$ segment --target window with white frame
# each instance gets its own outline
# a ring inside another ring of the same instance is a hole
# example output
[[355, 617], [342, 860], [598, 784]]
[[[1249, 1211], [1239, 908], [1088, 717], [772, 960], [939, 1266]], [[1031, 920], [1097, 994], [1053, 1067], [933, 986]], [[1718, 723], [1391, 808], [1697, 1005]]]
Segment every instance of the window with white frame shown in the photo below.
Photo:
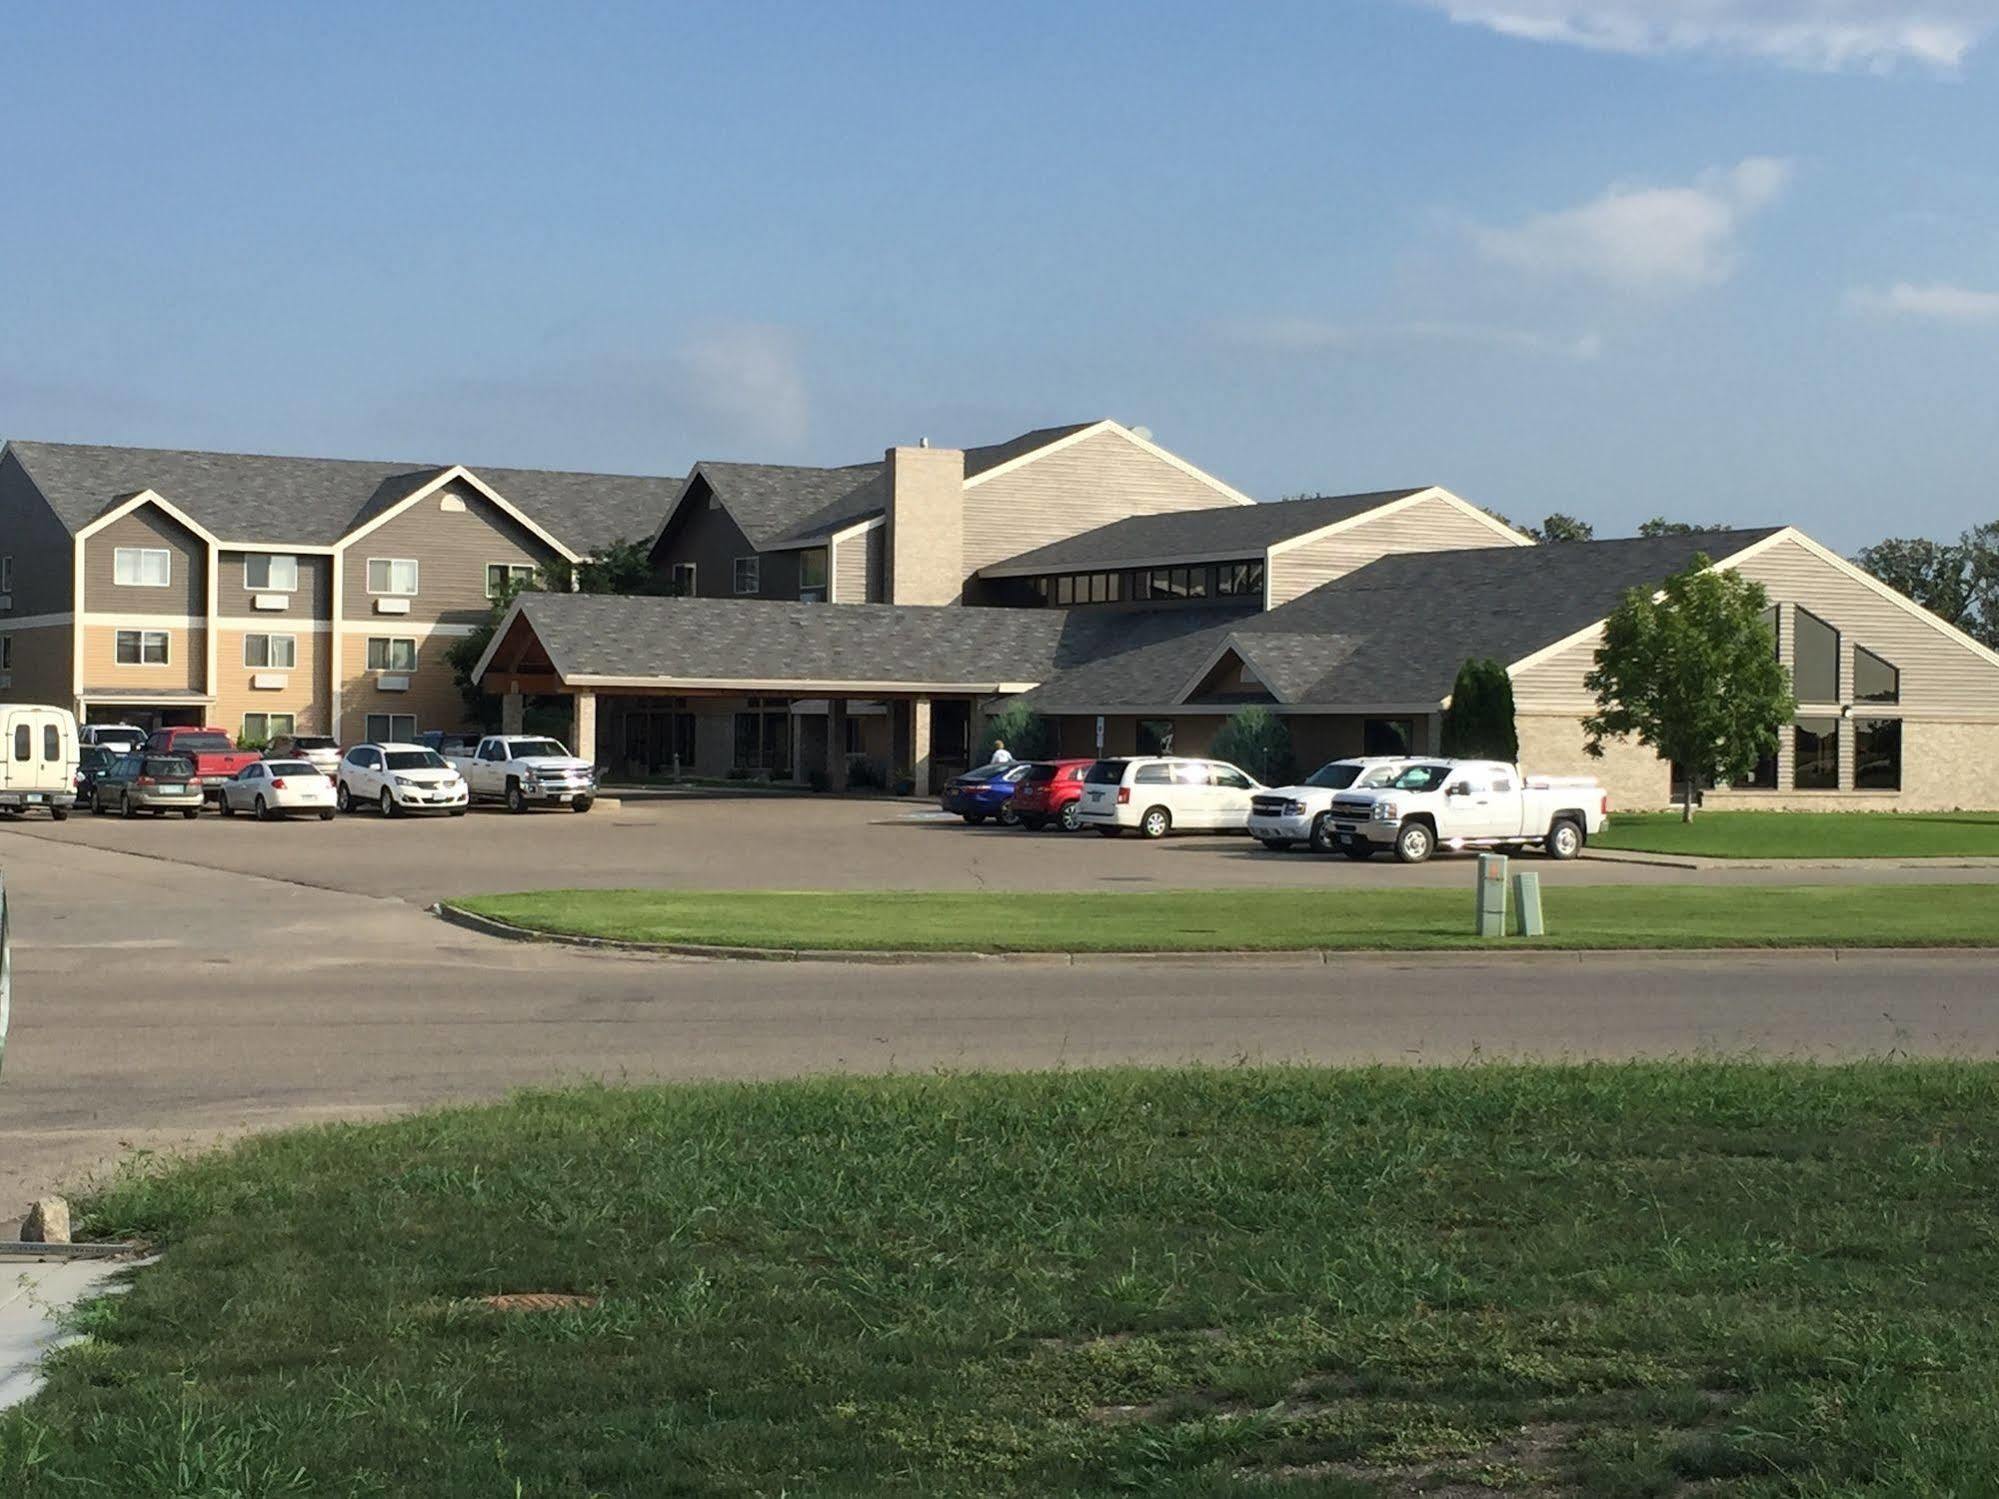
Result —
[[256, 592], [293, 592], [298, 588], [298, 564], [296, 556], [272, 554], [251, 554], [246, 556], [244, 566], [246, 590]]
[[417, 559], [369, 558], [366, 565], [367, 592], [378, 595], [413, 596], [418, 593], [419, 566]]
[[165, 665], [169, 663], [169, 634], [165, 631], [122, 629], [115, 632], [115, 659], [118, 665]]
[[670, 583], [672, 595], [690, 598], [696, 594], [697, 570], [695, 563], [674, 563], [670, 569]]
[[737, 557], [734, 561], [734, 592], [739, 595], [757, 594], [760, 589], [760, 556]]
[[417, 644], [415, 638], [393, 637], [370, 637], [367, 643], [367, 669], [371, 671], [405, 673], [415, 671], [417, 662]]
[[511, 588], [525, 588], [533, 583], [537, 570], [533, 564], [488, 563], [485, 572], [485, 596], [490, 599], [498, 599]]
[[378, 743], [387, 742], [412, 742], [416, 735], [416, 720], [414, 715], [404, 714], [372, 714], [365, 715], [365, 736], [367, 740]]
[[289, 634], [259, 634], [245, 634], [243, 642], [245, 667], [265, 669], [290, 669], [296, 666], [296, 636]]
[[167, 587], [171, 582], [171, 552], [164, 548], [119, 547], [114, 549], [114, 582], [120, 586]]
[[268, 743], [277, 738], [290, 735], [295, 732], [295, 715], [291, 713], [275, 713], [254, 712], [243, 715], [241, 740], [246, 743]]

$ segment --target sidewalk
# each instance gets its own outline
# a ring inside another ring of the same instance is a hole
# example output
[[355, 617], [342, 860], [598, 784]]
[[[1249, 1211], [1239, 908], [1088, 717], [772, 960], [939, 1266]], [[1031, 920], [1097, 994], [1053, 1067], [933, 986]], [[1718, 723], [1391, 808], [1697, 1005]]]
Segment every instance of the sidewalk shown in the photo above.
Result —
[[0, 1410], [25, 1401], [41, 1388], [40, 1362], [53, 1349], [69, 1340], [59, 1327], [60, 1315], [79, 1301], [100, 1292], [111, 1278], [134, 1266], [133, 1260], [35, 1258], [0, 1254]]
[[1972, 855], [1918, 856], [1893, 856], [1869, 858], [1784, 858], [1753, 856], [1726, 858], [1700, 855], [1670, 854], [1587, 846], [1580, 857], [1588, 860], [1688, 870], [1831, 870], [1944, 869], [1999, 869], [1999, 858]]

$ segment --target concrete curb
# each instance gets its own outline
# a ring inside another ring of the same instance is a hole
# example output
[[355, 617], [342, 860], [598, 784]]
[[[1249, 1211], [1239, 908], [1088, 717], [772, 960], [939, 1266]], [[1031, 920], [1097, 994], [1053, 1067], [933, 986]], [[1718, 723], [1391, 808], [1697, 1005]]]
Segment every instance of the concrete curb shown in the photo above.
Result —
[[1581, 962], [1596, 958], [1709, 959], [1723, 954], [1739, 958], [1761, 955], [1812, 956], [1839, 961], [1843, 955], [1883, 954], [1941, 956], [1990, 953], [1992, 948], [1976, 946], [1934, 947], [1721, 946], [1702, 948], [1563, 948], [1508, 945], [1474, 949], [1227, 949], [1144, 952], [1006, 952], [782, 948], [686, 943], [646, 943], [544, 932], [487, 917], [444, 901], [428, 908], [447, 923], [505, 940], [651, 956], [767, 962], [815, 962], [883, 965], [952, 964], [999, 964], [1083, 967], [1132, 965], [1323, 966], [1360, 962], [1387, 963], [1569, 958]]
[[1751, 856], [1735, 858], [1660, 854], [1636, 850], [1603, 850], [1592, 847], [1585, 850], [1582, 857], [1592, 861], [1696, 871], [1759, 871], [1802, 872], [1832, 870], [1879, 871], [1894, 869], [1960, 869], [1999, 870], [1999, 858], [1976, 856], [1918, 856], [1869, 858], [1786, 859]]

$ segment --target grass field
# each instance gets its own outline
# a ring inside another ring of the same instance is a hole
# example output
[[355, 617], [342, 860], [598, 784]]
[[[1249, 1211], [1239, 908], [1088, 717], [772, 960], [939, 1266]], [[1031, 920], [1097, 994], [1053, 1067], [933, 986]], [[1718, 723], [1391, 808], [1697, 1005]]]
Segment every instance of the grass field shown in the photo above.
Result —
[[[500, 1106], [256, 1137], [228, 1154], [117, 1182], [83, 1206], [89, 1231], [155, 1238], [166, 1252], [129, 1295], [86, 1308], [43, 1396], [0, 1420], [0, 1491], [12, 1495], [1023, 1495], [1404, 1495], [1449, 1482], [1602, 1499], [1682, 1493], [1937, 1498], [1988, 1493], [1999, 1466], [1999, 1194], [1999, 1067], [1883, 1063], [1844, 1067], [1694, 1064], [1398, 1071], [1255, 1070], [920, 1078], [533, 1094]], [[495, 1311], [482, 1298], [530, 1291], [595, 1297], [575, 1310]]]
[[1701, 811], [1691, 825], [1682, 822], [1678, 813], [1618, 814], [1593, 843], [1597, 847], [1719, 858], [1818, 858], [1999, 857], [1999, 812], [1904, 813]]
[[[1472, 935], [1471, 869], [1462, 890], [1087, 892], [720, 892], [652, 890], [552, 891], [475, 897], [457, 903], [474, 911], [536, 930], [621, 940], [788, 948], [1019, 951], [1177, 951], [1329, 948], [1363, 950], [1475, 949], [1494, 945]], [[1656, 885], [1543, 887], [1549, 937], [1506, 940], [1505, 945], [1574, 948], [1999, 945], [1999, 901], [1990, 887], [1966, 885], [1730, 888]]]

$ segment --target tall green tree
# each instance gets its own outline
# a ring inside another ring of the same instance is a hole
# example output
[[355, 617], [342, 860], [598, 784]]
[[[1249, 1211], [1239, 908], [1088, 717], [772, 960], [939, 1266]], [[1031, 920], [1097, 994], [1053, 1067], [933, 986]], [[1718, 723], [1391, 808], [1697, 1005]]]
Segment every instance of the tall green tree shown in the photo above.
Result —
[[1608, 619], [1586, 684], [1599, 706], [1584, 722], [1587, 753], [1600, 758], [1604, 739], [1633, 736], [1682, 768], [1684, 822], [1693, 820], [1695, 787], [1748, 777], [1760, 759], [1776, 752], [1780, 731], [1795, 715], [1796, 705], [1787, 670], [1776, 659], [1775, 642], [1762, 616], [1770, 604], [1764, 587], [1733, 572], [1713, 570], [1709, 557], [1698, 553], [1686, 568], [1666, 579], [1658, 599], [1645, 589], [1630, 589]]
[[1518, 761], [1519, 749], [1512, 682], [1504, 665], [1490, 657], [1463, 662], [1453, 688], [1451, 704], [1442, 723], [1442, 748], [1444, 755], [1460, 758], [1501, 760], [1510, 763]]
[[1211, 747], [1212, 756], [1236, 765], [1266, 785], [1287, 784], [1294, 776], [1295, 761], [1289, 728], [1283, 718], [1260, 706], [1252, 706], [1238, 710], [1218, 730]]
[[1588, 541], [1594, 539], [1594, 528], [1590, 523], [1564, 513], [1556, 512], [1547, 516], [1539, 528], [1528, 528], [1537, 539], [1548, 542]]
[[1954, 544], [1921, 538], [1890, 538], [1862, 550], [1852, 559], [1858, 566], [1988, 646], [1999, 647], [1999, 521], [1966, 530]]
[[1642, 537], [1660, 537], [1698, 534], [1706, 531], [1727, 529], [1726, 523], [1697, 524], [1673, 520], [1660, 516], [1656, 516], [1639, 525], [1638, 535]]

